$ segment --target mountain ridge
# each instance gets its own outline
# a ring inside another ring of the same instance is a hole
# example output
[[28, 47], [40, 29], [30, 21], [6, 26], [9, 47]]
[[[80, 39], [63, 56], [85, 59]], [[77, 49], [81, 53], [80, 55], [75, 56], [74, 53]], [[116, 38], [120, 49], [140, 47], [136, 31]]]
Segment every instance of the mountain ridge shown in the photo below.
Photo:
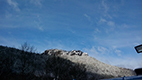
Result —
[[[88, 71], [94, 73], [96, 73], [100, 75], [111, 75], [115, 77], [131, 76], [136, 74], [133, 72], [133, 70], [125, 68], [123, 68], [115, 66], [109, 65], [99, 61], [96, 59], [92, 57], [88, 56], [89, 55], [88, 54], [81, 51], [80, 50], [76, 50], [68, 51], [69, 52], [62, 50], [63, 51], [56, 49], [48, 49], [50, 50], [46, 50], [41, 54], [48, 54], [53, 55], [47, 52], [45, 52], [47, 51], [51, 52], [49, 51], [51, 50], [55, 56], [56, 54], [64, 58], [76, 63], [81, 63], [87, 65], [85, 66], [87, 70]], [[87, 55], [78, 55], [78, 51], [79, 52], [83, 54], [87, 54]], [[60, 51], [60, 54], [57, 52]], [[75, 55], [72, 55], [73, 54]], [[91, 69], [92, 68], [94, 69]]]
[[[89, 80], [96, 80], [100, 79], [111, 78], [127, 76], [131, 76], [135, 75], [134, 71], [129, 69], [116, 67], [117, 66], [112, 66], [101, 62], [92, 57], [88, 56], [88, 54], [83, 52], [79, 50], [75, 50], [69, 51], [55, 49], [45, 50], [46, 52], [47, 53], [43, 52], [42, 54], [31, 52], [24, 51], [24, 49], [22, 50], [19, 49], [2, 46], [0, 46], [0, 66], [1, 64], [0, 73], [1, 71], [0, 78], [2, 80], [12, 80], [14, 74], [15, 78], [13, 79], [17, 80], [22, 77], [23, 79], [24, 80], [30, 79], [32, 78], [34, 80], [47, 80], [45, 79], [51, 80], [55, 79], [56, 80], [66, 80], [66, 79], [70, 80], [74, 79]], [[63, 76], [67, 75], [66, 76], [66, 77]]]

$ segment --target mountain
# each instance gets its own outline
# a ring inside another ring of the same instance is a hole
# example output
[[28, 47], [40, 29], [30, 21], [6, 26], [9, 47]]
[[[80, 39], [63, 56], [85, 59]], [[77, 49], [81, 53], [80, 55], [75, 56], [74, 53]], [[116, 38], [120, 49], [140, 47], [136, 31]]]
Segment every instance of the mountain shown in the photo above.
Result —
[[66, 50], [51, 49], [47, 50], [41, 54], [37, 53], [31, 51], [34, 49], [27, 46], [23, 46], [22, 49], [11, 48], [11, 47], [0, 46], [0, 80], [54, 80], [52, 79], [59, 80], [74, 80], [72, 79], [81, 80], [95, 80], [109, 78], [121, 77], [126, 76], [131, 76], [136, 74], [132, 70], [118, 67], [109, 65], [101, 62], [92, 57], [88, 56], [88, 54], [83, 52], [79, 50], [65, 51]]
[[[134, 71], [130, 69], [123, 68], [109, 65], [99, 61], [92, 57], [88, 56], [88, 54], [83, 52], [79, 50], [75, 50], [69, 51], [54, 49], [51, 49], [47, 50], [41, 54], [50, 55], [59, 55], [61, 57], [65, 59], [67, 59], [75, 63], [78, 63], [85, 64], [85, 68], [87, 69], [87, 72], [89, 72], [93, 74], [97, 74], [99, 78], [103, 78], [118, 77], [131, 76], [135, 75]], [[91, 76], [90, 74], [89, 76]]]

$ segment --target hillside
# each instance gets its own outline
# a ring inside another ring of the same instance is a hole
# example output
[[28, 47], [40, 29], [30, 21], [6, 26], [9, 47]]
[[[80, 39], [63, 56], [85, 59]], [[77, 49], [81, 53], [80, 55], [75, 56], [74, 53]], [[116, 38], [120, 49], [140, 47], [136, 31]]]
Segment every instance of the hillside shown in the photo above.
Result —
[[72, 61], [73, 62], [78, 63], [82, 63], [86, 65], [85, 68], [86, 68], [88, 72], [95, 73], [95, 74], [104, 75], [104, 76], [103, 76], [103, 77], [99, 76], [100, 78], [104, 78], [105, 75], [105, 77], [107, 78], [108, 76], [108, 78], [111, 77], [118, 77], [131, 76], [136, 74], [133, 72], [134, 71], [129, 69], [123, 68], [122, 68], [114, 66], [109, 65], [101, 62], [97, 60], [96, 59], [89, 56], [80, 56], [82, 57], [78, 56], [62, 56]]
[[41, 54], [32, 52], [33, 49], [31, 48], [31, 50], [26, 50], [30, 48], [22, 47], [26, 49], [19, 50], [21, 49], [12, 48], [3, 46], [0, 46], [0, 80], [54, 80], [52, 79], [59, 80], [74, 80], [72, 79], [81, 80], [94, 80], [101, 79], [118, 77], [129, 76], [135, 75], [133, 71], [129, 69], [121, 68], [109, 65], [101, 62], [87, 55], [89, 54], [86, 53], [81, 52], [83, 51], [77, 50], [69, 51], [54, 49], [47, 50]]
[[[123, 68], [109, 65], [99, 61], [92, 57], [88, 56], [88, 54], [78, 50], [67, 51], [55, 49], [49, 49], [51, 50], [46, 50], [43, 54], [53, 55], [52, 53], [57, 53], [55, 54], [54, 55], [61, 55], [59, 56], [66, 59], [67, 59], [75, 63], [78, 63], [85, 64], [85, 68], [86, 68], [88, 73], [89, 72], [92, 74], [97, 74], [97, 77], [100, 78], [106, 78], [115, 77], [119, 77], [130, 76], [135, 75], [134, 71], [130, 69]], [[87, 75], [91, 77], [93, 76], [91, 75]], [[83, 55], [80, 55], [81, 54]]]

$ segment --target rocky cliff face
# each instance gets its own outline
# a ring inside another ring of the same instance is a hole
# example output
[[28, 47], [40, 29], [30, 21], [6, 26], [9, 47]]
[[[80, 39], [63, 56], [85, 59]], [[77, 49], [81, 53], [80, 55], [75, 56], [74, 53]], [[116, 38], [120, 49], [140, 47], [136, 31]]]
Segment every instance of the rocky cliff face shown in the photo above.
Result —
[[46, 50], [41, 54], [50, 55], [64, 55], [75, 56], [73, 55], [82, 56], [88, 56], [88, 54], [83, 52], [79, 50], [65, 51], [66, 50], [53, 49], [48, 49], [50, 50]]

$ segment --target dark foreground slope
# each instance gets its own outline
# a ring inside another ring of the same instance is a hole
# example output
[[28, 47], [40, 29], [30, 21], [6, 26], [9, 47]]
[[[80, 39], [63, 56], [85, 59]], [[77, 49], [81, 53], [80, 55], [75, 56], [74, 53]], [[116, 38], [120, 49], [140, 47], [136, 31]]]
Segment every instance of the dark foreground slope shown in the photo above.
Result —
[[[100, 62], [95, 59], [88, 56], [78, 56], [60, 55], [61, 56], [53, 55], [48, 55], [35, 53], [23, 51], [18, 49], [1, 46], [0, 47], [0, 80], [54, 80], [52, 79], [59, 80], [74, 80], [72, 79], [81, 80], [92, 80], [104, 78], [110, 78], [120, 76], [129, 76], [134, 75], [132, 70], [124, 69], [123, 68], [119, 69], [118, 67], [111, 66]], [[118, 75], [116, 73], [118, 72], [117, 71], [122, 75]], [[116, 74], [118, 76], [114, 76], [114, 74]], [[115, 71], [115, 73], [114, 73], [111, 72]], [[109, 69], [105, 69], [105, 67], [107, 68]], [[111, 70], [111, 68], [113, 69], [115, 70]], [[124, 75], [127, 74], [129, 75]], [[99, 70], [100, 69], [102, 70]]]

